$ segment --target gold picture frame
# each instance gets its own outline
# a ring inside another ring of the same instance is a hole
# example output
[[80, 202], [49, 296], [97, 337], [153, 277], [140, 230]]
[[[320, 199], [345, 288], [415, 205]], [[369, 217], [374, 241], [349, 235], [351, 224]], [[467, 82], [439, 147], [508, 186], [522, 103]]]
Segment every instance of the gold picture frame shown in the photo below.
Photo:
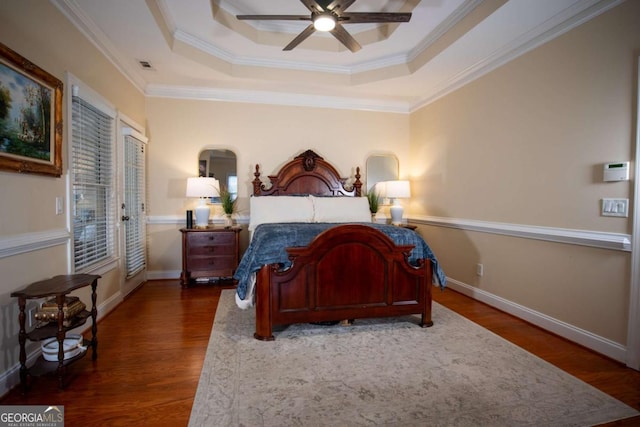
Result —
[[6, 46], [0, 42], [0, 170], [49, 175], [60, 177], [62, 173], [62, 134], [63, 130], [62, 109], [63, 83], [56, 78]]

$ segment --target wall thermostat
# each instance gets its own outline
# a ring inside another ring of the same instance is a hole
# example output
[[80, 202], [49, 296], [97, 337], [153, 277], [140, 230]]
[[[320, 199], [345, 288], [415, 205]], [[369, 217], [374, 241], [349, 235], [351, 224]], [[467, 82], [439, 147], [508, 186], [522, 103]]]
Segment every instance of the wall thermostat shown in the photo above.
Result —
[[629, 180], [629, 162], [616, 162], [612, 163], [604, 163], [604, 181], [624, 181]]

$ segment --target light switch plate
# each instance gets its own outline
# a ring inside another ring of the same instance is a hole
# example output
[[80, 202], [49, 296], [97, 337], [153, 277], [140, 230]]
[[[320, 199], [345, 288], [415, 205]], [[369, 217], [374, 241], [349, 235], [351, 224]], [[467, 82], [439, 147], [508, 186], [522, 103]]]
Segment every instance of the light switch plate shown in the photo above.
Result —
[[63, 214], [64, 210], [64, 201], [63, 197], [58, 196], [57, 198], [56, 196], [56, 215], [60, 215]]
[[601, 208], [601, 215], [603, 216], [624, 217], [628, 217], [628, 213], [629, 199], [603, 198]]

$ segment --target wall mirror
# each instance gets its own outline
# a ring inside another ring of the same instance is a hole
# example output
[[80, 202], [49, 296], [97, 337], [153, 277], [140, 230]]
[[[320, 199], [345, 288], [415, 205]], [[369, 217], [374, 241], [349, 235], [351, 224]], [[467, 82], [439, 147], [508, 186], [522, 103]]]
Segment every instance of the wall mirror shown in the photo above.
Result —
[[399, 176], [399, 166], [398, 159], [393, 155], [373, 155], [368, 157], [366, 164], [366, 187], [368, 193], [377, 183], [392, 180], [397, 180]]
[[[236, 157], [235, 153], [230, 150], [222, 149], [205, 149], [200, 153], [198, 163], [199, 177], [212, 177], [218, 179], [222, 186], [226, 187], [231, 194], [234, 200], [237, 196], [237, 190], [238, 186], [237, 179], [237, 172]], [[220, 203], [219, 198], [212, 198], [211, 203]]]

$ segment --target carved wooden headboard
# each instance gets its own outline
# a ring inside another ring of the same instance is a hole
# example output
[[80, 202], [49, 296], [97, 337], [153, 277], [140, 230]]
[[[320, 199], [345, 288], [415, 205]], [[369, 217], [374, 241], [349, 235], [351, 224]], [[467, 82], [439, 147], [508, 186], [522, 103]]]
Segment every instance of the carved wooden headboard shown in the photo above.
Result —
[[355, 181], [346, 188], [346, 178], [341, 178], [335, 168], [312, 150], [307, 150], [284, 165], [277, 174], [268, 176], [271, 186], [267, 187], [260, 179], [259, 165], [256, 164], [253, 183], [253, 196], [260, 196], [297, 195], [307, 194], [319, 196], [353, 196], [360, 197], [362, 184], [360, 180], [360, 168], [356, 167]]

